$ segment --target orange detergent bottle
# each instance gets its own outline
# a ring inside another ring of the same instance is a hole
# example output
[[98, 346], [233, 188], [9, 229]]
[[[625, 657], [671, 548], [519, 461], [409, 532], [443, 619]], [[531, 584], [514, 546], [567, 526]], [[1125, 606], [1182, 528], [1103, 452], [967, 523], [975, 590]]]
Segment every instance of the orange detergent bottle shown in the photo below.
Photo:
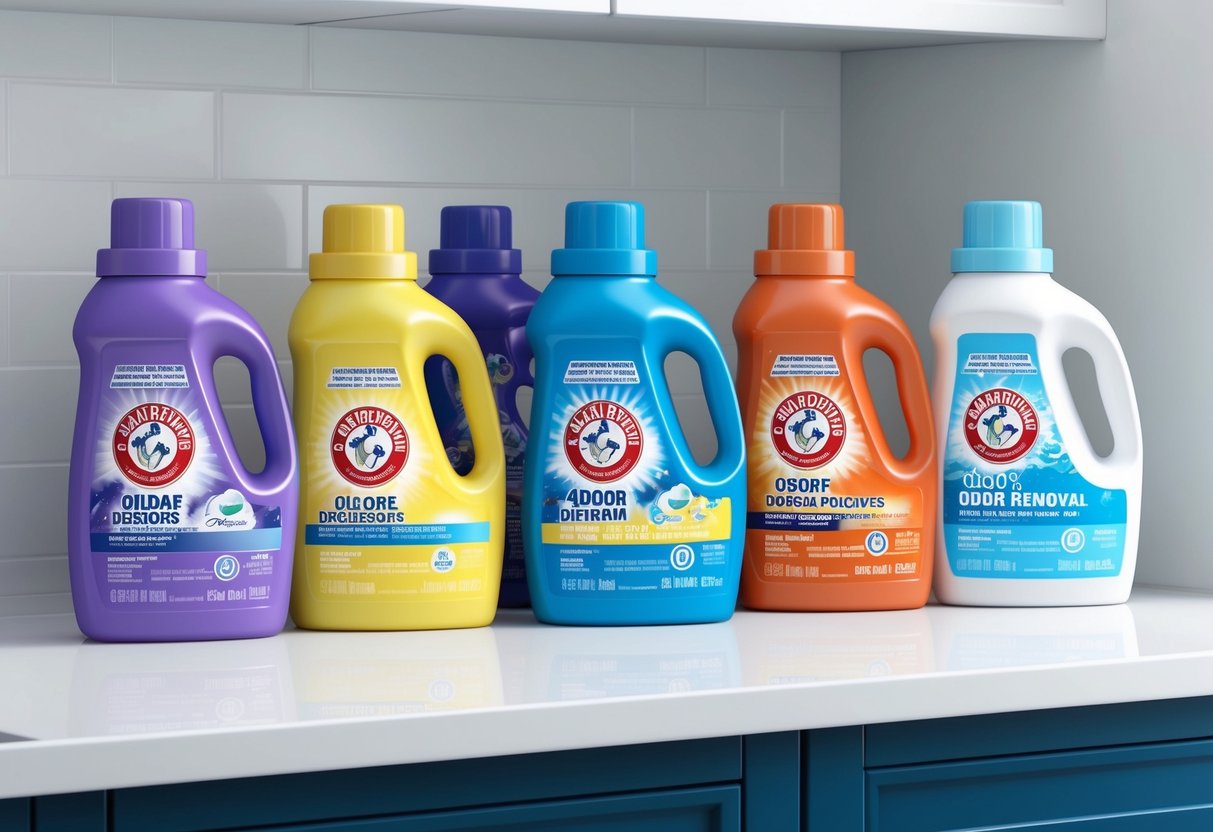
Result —
[[[930, 591], [936, 521], [937, 479], [931, 405], [918, 351], [904, 321], [886, 304], [855, 284], [853, 252], [844, 249], [842, 207], [828, 204], [776, 204], [769, 212], [769, 249], [755, 252], [755, 283], [744, 296], [732, 324], [739, 348], [738, 387], [748, 448], [748, 495], [746, 540], [741, 585], [741, 602], [753, 609], [811, 611], [908, 609], [924, 606]], [[862, 363], [868, 349], [883, 351], [891, 359], [910, 440], [909, 450], [901, 459], [892, 453], [879, 421]]]

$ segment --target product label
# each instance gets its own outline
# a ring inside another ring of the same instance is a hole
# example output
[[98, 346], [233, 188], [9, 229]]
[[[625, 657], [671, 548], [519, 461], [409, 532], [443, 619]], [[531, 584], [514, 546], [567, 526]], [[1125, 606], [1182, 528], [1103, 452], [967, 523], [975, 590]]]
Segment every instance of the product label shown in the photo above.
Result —
[[[487, 346], [485, 362], [498, 412], [506, 464], [506, 500], [503, 581], [525, 581], [525, 561], [522, 542], [521, 504], [524, 456], [526, 451], [528, 432], [517, 407], [516, 398], [520, 384], [511, 355], [508, 331], [477, 332], [480, 343]], [[427, 363], [425, 371], [432, 405], [449, 461], [459, 474], [466, 475], [474, 465], [474, 449], [457, 375], [452, 364], [443, 357], [434, 357]]]
[[273, 565], [281, 545], [281, 520], [279, 506], [254, 504], [224, 473], [228, 466], [212, 443], [209, 427], [213, 424], [194, 383], [182, 365], [119, 365], [113, 368], [111, 385], [101, 398], [91, 489], [90, 538], [94, 573], [104, 603], [117, 610], [195, 610], [263, 607], [271, 601]]
[[354, 389], [331, 385], [317, 393], [308, 436], [302, 437], [304, 542], [308, 549], [304, 564], [311, 593], [324, 600], [358, 596], [359, 600], [399, 602], [402, 597], [474, 597], [485, 590], [491, 509], [469, 503], [458, 490], [457, 478], [439, 473], [448, 466], [443, 449], [422, 442], [421, 419], [430, 419], [429, 408], [415, 400], [412, 390], [400, 388], [396, 366], [351, 367], [338, 363], [322, 373], [329, 378], [361, 378], [368, 386]]
[[1118, 576], [1123, 564], [1127, 507], [1125, 491], [1101, 489], [1088, 481], [1075, 469], [1062, 440], [1039, 372], [1035, 337], [1028, 334], [967, 334], [959, 337], [957, 370], [945, 452], [943, 495], [944, 539], [950, 566], [956, 576], [991, 578], [1085, 578]]
[[[543, 483], [541, 539], [549, 586], [558, 594], [610, 593], [627, 597], [652, 597], [652, 592], [692, 596], [723, 589], [729, 573], [731, 503], [727, 497], [695, 492], [672, 454], [667, 440], [658, 429], [656, 402], [650, 387], [640, 383], [635, 363], [629, 360], [593, 361], [575, 355], [561, 364], [563, 383], [556, 385], [553, 422], [547, 429], [548, 454]], [[613, 383], [585, 383], [581, 370], [590, 368], [620, 380]]]
[[763, 340], [758, 400], [748, 448], [749, 489], [746, 548], [761, 580], [778, 583], [814, 583], [905, 580], [919, 577], [923, 556], [923, 496], [920, 489], [901, 484], [888, 475], [873, 451], [845, 369], [837, 336], [831, 333], [770, 334]]

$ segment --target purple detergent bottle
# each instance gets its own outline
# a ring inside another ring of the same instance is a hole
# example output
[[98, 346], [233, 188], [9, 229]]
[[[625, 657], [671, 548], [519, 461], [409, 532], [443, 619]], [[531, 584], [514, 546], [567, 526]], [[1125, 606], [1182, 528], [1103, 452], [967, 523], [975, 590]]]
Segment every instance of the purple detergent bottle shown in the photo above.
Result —
[[[98, 282], [83, 301], [73, 330], [81, 365], [81, 382], [71, 458], [69, 497], [69, 568], [77, 622], [87, 637], [104, 641], [181, 641], [270, 636], [283, 629], [288, 609], [297, 503], [296, 445], [272, 347], [252, 316], [205, 283], [206, 252], [194, 248], [193, 205], [186, 199], [117, 199], [111, 207], [111, 248], [98, 251]], [[253, 402], [265, 449], [266, 465], [258, 474], [247, 470], [238, 456], [216, 393], [212, 369], [220, 356], [235, 356], [249, 368]]]
[[[521, 536], [521, 504], [523, 464], [528, 432], [517, 405], [518, 388], [535, 385], [531, 372], [532, 351], [525, 335], [526, 323], [539, 292], [521, 279], [521, 251], [512, 247], [512, 220], [510, 208], [502, 206], [448, 206], [441, 210], [440, 248], [431, 250], [429, 264], [432, 279], [425, 289], [456, 312], [472, 329], [483, 352], [497, 404], [506, 459], [506, 510], [505, 547], [499, 607], [524, 607], [529, 603]], [[452, 466], [462, 474], [472, 469], [473, 448], [454, 370], [449, 361], [436, 357], [426, 363], [426, 381], [437, 422]]]

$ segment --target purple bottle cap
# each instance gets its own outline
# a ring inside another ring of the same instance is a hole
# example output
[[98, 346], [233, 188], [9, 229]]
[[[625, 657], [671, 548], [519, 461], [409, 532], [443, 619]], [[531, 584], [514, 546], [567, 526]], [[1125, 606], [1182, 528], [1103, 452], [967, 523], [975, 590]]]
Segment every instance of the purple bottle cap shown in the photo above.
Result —
[[428, 269], [432, 275], [475, 274], [521, 274], [521, 251], [512, 247], [512, 218], [510, 208], [503, 206], [446, 206], [441, 212], [440, 248], [431, 250]]
[[183, 198], [124, 198], [114, 200], [111, 209], [111, 248], [98, 250], [97, 259], [97, 277], [114, 276], [206, 276], [206, 251], [194, 248], [194, 209], [191, 201]]

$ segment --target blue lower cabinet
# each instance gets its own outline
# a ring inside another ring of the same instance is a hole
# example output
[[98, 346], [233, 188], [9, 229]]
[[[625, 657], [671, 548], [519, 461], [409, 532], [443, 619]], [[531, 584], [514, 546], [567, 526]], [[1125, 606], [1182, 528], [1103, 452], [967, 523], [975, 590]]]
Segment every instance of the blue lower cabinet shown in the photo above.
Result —
[[870, 769], [866, 776], [867, 829], [871, 832], [936, 832], [977, 829], [1057, 829], [1107, 832], [1129, 830], [1213, 829], [1213, 740], [1153, 744], [920, 765]]
[[0, 800], [0, 830], [14, 830], [14, 832], [28, 832], [31, 828], [31, 819], [30, 800], [26, 798], [20, 799], [8, 799]]
[[342, 820], [263, 828], [266, 832], [435, 832], [592, 832], [737, 832], [741, 829], [741, 796], [738, 784], [702, 788], [527, 804], [347, 821]]

